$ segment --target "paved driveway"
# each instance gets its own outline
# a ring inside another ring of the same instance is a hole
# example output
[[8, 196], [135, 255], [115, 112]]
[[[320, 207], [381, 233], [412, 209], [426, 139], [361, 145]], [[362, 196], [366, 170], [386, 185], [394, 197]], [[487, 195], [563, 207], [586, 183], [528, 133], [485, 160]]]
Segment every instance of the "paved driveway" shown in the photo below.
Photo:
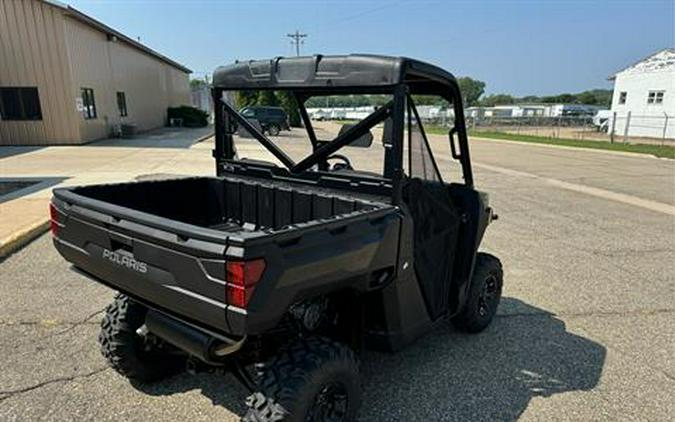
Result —
[[37, 228], [45, 226], [47, 205], [51, 194], [51, 187], [62, 186], [127, 181], [144, 174], [157, 173], [212, 174], [214, 162], [210, 158], [211, 145], [196, 142], [212, 133], [213, 128], [207, 127], [197, 129], [175, 128], [164, 128], [139, 135], [133, 139], [115, 139], [101, 141], [79, 146], [26, 147], [0, 147], [0, 180], [42, 180], [41, 184], [0, 198], [0, 257], [4, 248]]
[[[474, 336], [460, 334], [444, 323], [427, 337], [398, 354], [367, 353], [362, 357], [365, 393], [361, 416], [364, 421], [416, 420], [499, 421], [643, 420], [669, 421], [675, 413], [675, 268], [675, 216], [670, 211], [675, 183], [675, 162], [635, 156], [626, 156], [487, 141], [472, 142], [477, 184], [489, 193], [500, 218], [487, 232], [483, 248], [500, 256], [505, 266], [505, 292], [496, 322], [485, 332]], [[102, 308], [112, 299], [112, 292], [72, 272], [51, 246], [49, 236], [44, 236], [0, 264], [0, 350], [4, 367], [0, 374], [0, 420], [235, 420], [246, 394], [229, 375], [180, 375], [150, 387], [134, 386], [107, 368], [97, 349], [96, 338]], [[451, 161], [442, 159], [439, 164], [451, 174]], [[213, 167], [205, 161], [205, 174]]]

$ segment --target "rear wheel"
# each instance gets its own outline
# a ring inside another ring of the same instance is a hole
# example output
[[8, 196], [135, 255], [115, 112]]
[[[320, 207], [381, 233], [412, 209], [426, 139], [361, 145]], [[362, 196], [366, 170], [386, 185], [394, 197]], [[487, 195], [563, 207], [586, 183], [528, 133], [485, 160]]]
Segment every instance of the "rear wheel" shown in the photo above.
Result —
[[185, 358], [176, 353], [176, 349], [144, 330], [144, 325], [147, 308], [123, 294], [118, 294], [113, 302], [106, 309], [105, 315], [101, 323], [101, 330], [99, 336], [99, 342], [102, 353], [112, 368], [125, 377], [143, 382], [155, 381], [178, 372], [185, 366]]
[[270, 124], [267, 130], [270, 136], [278, 136], [280, 132], [280, 127], [276, 124]]
[[242, 420], [246, 422], [298, 421], [311, 421], [346, 422], [355, 420], [360, 403], [361, 391], [357, 362], [353, 352], [347, 347], [331, 340], [320, 337], [311, 337], [298, 341], [275, 357], [265, 368], [259, 382], [259, 391], [248, 397], [247, 402], [248, 410]]
[[501, 297], [503, 281], [503, 272], [501, 263], [498, 258], [492, 255], [484, 253], [477, 253], [476, 262], [473, 275], [466, 302], [461, 312], [450, 320], [457, 329], [470, 333], [477, 333], [485, 329], [491, 322], [494, 317]]

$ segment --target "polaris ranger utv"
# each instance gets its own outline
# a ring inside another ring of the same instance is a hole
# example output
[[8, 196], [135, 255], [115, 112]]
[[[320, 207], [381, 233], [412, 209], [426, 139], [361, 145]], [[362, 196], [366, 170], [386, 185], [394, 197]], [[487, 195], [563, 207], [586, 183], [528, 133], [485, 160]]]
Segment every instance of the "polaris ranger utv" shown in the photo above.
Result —
[[[214, 158], [217, 176], [188, 178], [55, 189], [51, 207], [51, 224], [55, 248], [79, 271], [120, 292], [103, 317], [99, 339], [103, 354], [115, 371], [140, 382], [157, 380], [187, 367], [224, 368], [250, 389], [245, 421], [354, 421], [362, 395], [356, 354], [364, 347], [396, 351], [430, 330], [439, 321], [449, 319], [461, 331], [476, 333], [487, 327], [495, 314], [502, 290], [502, 269], [498, 258], [477, 251], [487, 226], [495, 217], [485, 194], [474, 189], [461, 97], [455, 77], [438, 67], [411, 59], [365, 55], [303, 57], [241, 62], [218, 68], [213, 75], [213, 99], [216, 106]], [[290, 91], [297, 102], [308, 140], [305, 152], [266, 137], [231, 105], [228, 92], [250, 90]], [[379, 101], [369, 115], [326, 136], [335, 122], [311, 122], [305, 104], [313, 97], [362, 94]], [[415, 103], [417, 96], [439, 96], [447, 102], [454, 117], [445, 142], [428, 142]], [[249, 151], [269, 152], [271, 161], [243, 158]], [[241, 126], [253, 136], [239, 140], [232, 128]], [[458, 180], [448, 181], [451, 167], [456, 170]], [[373, 142], [373, 132], [381, 134], [381, 141]]]

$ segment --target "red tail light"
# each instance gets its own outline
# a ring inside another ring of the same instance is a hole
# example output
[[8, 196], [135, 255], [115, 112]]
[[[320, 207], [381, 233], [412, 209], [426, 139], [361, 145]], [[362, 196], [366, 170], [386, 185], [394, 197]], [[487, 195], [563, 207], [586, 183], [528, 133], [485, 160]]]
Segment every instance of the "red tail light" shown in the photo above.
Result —
[[58, 221], [58, 217], [59, 213], [54, 204], [50, 202], [49, 208], [50, 212], [50, 229], [53, 236], [57, 236], [58, 235], [58, 231], [61, 226], [61, 225]]
[[256, 284], [261, 278], [266, 266], [264, 259], [256, 259], [248, 261], [227, 261], [226, 266], [226, 277], [227, 285], [226, 289], [228, 304], [242, 308], [246, 307], [252, 294]]

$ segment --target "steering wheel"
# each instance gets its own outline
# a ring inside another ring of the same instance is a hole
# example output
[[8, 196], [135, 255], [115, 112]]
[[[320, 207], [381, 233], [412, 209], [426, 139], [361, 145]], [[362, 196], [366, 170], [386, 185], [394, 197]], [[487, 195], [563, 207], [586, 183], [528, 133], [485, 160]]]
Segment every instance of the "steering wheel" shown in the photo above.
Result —
[[344, 170], [342, 169], [353, 170], [353, 168], [350, 161], [346, 156], [339, 154], [335, 154], [326, 158], [327, 162], [329, 160], [336, 159], [342, 161], [341, 163], [336, 163], [332, 165], [331, 171]]

